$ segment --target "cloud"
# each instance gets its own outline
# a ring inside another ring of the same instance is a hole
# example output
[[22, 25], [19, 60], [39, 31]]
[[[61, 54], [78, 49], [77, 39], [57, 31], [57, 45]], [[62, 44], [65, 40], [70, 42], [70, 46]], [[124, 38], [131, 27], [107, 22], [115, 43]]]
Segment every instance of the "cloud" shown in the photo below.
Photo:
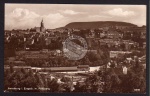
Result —
[[43, 18], [48, 20], [49, 21], [53, 23], [55, 23], [59, 21], [65, 17], [59, 13], [55, 13], [53, 14], [49, 13], [51, 14], [45, 15], [44, 14]]
[[32, 28], [36, 26], [40, 26], [40, 23], [42, 19], [43, 18], [45, 25], [46, 28], [55, 28], [63, 26], [61, 24], [65, 23], [66, 17], [65, 18], [62, 14], [58, 13], [51, 13], [47, 15], [40, 15], [32, 11], [26, 9], [18, 8], [17, 8], [15, 9], [10, 13], [5, 15], [5, 29], [21, 29]]
[[90, 15], [89, 18], [113, 18], [110, 16], [98, 15]]
[[26, 9], [18, 8], [17, 8], [15, 9], [10, 13], [6, 15], [5, 16], [5, 28], [8, 29], [20, 29], [24, 28], [22, 29], [29, 28], [30, 28], [31, 25], [33, 28], [33, 24], [35, 27], [37, 23], [37, 19], [41, 16], [33, 12]]
[[135, 12], [133, 11], [126, 11], [121, 8], [116, 8], [111, 10], [110, 11], [109, 9], [108, 14], [115, 16], [119, 16], [121, 17], [124, 16], [122, 17], [131, 16], [135, 15]]
[[53, 28], [62, 27], [62, 25], [66, 24], [68, 18], [63, 16], [62, 14], [58, 13], [54, 13], [52, 14], [51, 12], [50, 14], [42, 16], [43, 20], [44, 18], [45, 27], [48, 28]]
[[60, 12], [65, 14], [72, 15], [83, 14], [83, 12], [78, 12], [71, 10], [60, 10]]
[[9, 16], [20, 21], [28, 19], [40, 17], [38, 16], [41, 16], [33, 12], [26, 9], [16, 8], [17, 9], [13, 10], [13, 12], [9, 14]]

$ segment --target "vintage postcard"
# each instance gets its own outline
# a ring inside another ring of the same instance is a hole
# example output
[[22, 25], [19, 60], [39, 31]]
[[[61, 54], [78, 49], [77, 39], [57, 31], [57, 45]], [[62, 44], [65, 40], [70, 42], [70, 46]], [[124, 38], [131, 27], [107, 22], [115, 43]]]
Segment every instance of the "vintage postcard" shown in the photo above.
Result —
[[5, 20], [4, 25], [4, 73], [4, 92], [31, 92], [68, 93], [146, 93], [146, 28], [147, 30], [146, 21], [146, 5], [122, 5], [92, 4], [88, 5], [84, 4], [25, 4], [5, 3], [5, 12], [4, 16]]

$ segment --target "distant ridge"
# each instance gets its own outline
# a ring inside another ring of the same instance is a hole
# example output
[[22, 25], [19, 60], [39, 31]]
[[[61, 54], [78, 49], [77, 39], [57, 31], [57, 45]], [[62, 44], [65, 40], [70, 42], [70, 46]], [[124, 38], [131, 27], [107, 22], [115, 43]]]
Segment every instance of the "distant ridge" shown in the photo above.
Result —
[[137, 27], [137, 25], [130, 23], [124, 22], [110, 21], [94, 21], [92, 22], [73, 22], [68, 24], [64, 27], [60, 27], [59, 29], [66, 28], [70, 28], [85, 29], [89, 29], [98, 28], [112, 26], [126, 26], [133, 27]]

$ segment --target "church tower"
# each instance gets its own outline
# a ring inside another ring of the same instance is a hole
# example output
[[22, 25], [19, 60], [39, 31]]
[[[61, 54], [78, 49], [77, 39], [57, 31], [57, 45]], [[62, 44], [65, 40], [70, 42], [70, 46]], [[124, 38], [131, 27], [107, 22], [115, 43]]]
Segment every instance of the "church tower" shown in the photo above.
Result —
[[40, 29], [41, 32], [45, 32], [45, 29], [43, 20], [42, 18]]

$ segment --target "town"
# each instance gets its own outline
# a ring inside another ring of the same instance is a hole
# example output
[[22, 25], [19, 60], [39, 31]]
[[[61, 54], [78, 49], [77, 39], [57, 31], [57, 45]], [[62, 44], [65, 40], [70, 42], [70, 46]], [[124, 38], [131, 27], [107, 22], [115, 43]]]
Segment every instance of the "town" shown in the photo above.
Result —
[[[88, 22], [74, 22], [69, 24], [64, 27], [53, 29], [46, 29], [44, 25], [44, 20], [42, 19], [39, 23], [40, 27], [36, 27], [24, 30], [21, 29], [5, 30], [4, 43], [4, 67], [5, 91], [8, 92], [72, 92], [78, 92], [101, 93], [145, 93], [146, 91], [146, 33], [146, 26], [138, 26], [130, 23], [124, 22], [110, 21]], [[87, 43], [88, 47], [86, 55], [82, 59], [78, 60], [70, 60], [64, 56], [63, 47], [63, 43], [66, 39], [72, 35], [76, 35], [81, 37], [85, 39]], [[19, 90], [14, 89], [19, 87]], [[25, 89], [32, 89], [30, 90], [23, 90]]]

